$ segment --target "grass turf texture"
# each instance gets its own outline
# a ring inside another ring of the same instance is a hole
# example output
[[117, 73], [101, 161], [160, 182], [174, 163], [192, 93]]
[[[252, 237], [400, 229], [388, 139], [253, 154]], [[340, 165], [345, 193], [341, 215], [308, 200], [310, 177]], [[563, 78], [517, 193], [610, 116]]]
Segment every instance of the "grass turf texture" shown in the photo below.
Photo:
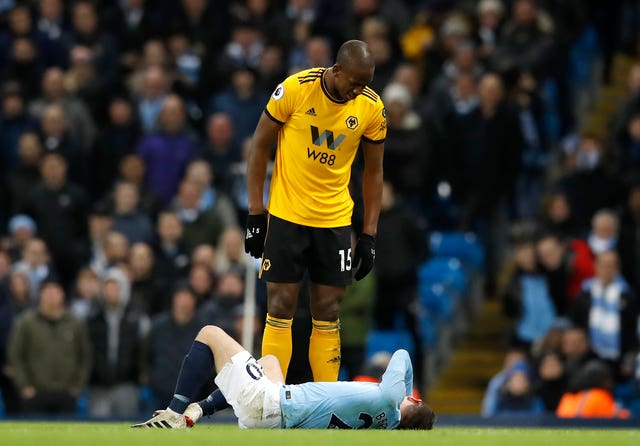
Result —
[[154, 446], [213, 445], [230, 446], [241, 445], [278, 446], [327, 446], [340, 445], [357, 446], [424, 445], [451, 446], [482, 445], [499, 446], [556, 445], [569, 446], [608, 445], [623, 446], [640, 445], [640, 430], [534, 429], [454, 428], [438, 428], [429, 432], [387, 431], [305, 430], [239, 430], [236, 426], [228, 425], [205, 424], [190, 430], [130, 429], [127, 423], [45, 423], [0, 421], [0, 444], [10, 446], [32, 445], [89, 446], [118, 445], [135, 446]]

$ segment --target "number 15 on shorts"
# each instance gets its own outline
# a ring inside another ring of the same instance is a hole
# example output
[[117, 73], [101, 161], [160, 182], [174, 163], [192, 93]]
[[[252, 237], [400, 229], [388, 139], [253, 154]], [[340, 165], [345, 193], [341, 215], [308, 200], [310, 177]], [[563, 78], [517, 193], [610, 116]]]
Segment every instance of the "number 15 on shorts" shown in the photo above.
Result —
[[352, 266], [351, 248], [349, 248], [346, 252], [346, 254], [344, 249], [342, 249], [338, 251], [340, 258], [340, 269], [342, 272], [351, 270]]

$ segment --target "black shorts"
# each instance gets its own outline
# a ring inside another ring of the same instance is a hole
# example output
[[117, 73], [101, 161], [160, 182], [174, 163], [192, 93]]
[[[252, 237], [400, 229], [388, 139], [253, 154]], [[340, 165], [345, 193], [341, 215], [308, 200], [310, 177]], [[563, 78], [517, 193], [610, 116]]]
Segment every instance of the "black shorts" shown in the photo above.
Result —
[[300, 225], [270, 215], [265, 242], [263, 258], [259, 277], [269, 282], [294, 283], [301, 281], [307, 269], [312, 283], [336, 286], [345, 286], [350, 284], [352, 280], [352, 271], [351, 226], [332, 228], [318, 228]]

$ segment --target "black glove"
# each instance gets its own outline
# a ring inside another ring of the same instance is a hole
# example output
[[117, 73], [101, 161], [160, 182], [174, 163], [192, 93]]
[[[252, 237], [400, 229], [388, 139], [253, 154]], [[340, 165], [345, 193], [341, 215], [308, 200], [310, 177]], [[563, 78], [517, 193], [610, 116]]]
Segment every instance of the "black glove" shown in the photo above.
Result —
[[360, 234], [360, 236], [356, 245], [355, 250], [354, 262], [356, 273], [355, 271], [354, 279], [358, 281], [362, 279], [370, 272], [373, 267], [375, 259], [375, 238], [368, 234]]
[[262, 214], [248, 215], [246, 223], [245, 246], [245, 252], [256, 258], [261, 258], [263, 253], [267, 224], [267, 217], [265, 213]]

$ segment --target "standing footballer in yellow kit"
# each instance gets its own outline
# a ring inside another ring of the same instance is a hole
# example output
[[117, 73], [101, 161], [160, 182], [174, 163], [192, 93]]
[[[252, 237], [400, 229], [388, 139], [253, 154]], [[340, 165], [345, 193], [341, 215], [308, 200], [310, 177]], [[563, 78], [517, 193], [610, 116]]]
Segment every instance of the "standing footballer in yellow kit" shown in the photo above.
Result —
[[[285, 377], [292, 352], [291, 327], [303, 274], [308, 271], [311, 284], [312, 331], [309, 349], [309, 360], [315, 381], [337, 381], [340, 362], [339, 304], [353, 273], [356, 280], [362, 279], [373, 267], [375, 255], [375, 241], [382, 191], [384, 142], [386, 135], [386, 114], [381, 99], [368, 85], [373, 78], [375, 65], [367, 44], [356, 39], [343, 43], [338, 52], [335, 64], [329, 68], [314, 68], [291, 75], [276, 87], [255, 129], [248, 164], [249, 215], [247, 219], [245, 250], [256, 258], [262, 257], [260, 276], [267, 281], [268, 311], [262, 346], [262, 355], [272, 354], [278, 357]], [[364, 223], [353, 254], [350, 240], [353, 203], [348, 188], [352, 164], [360, 145], [364, 155], [363, 189]], [[263, 190], [270, 148], [277, 139], [277, 149], [267, 209], [263, 205]]]

